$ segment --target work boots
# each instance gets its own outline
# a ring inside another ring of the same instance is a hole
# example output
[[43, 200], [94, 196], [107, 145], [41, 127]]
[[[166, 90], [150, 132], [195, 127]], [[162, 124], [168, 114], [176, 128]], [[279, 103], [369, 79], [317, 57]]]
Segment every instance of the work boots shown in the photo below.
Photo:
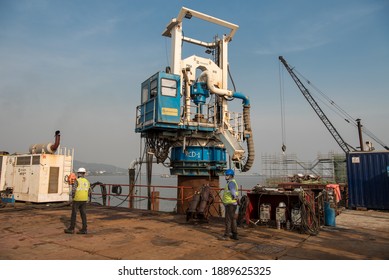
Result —
[[[68, 228], [63, 231], [67, 234], [74, 234], [74, 229]], [[82, 229], [78, 231], [77, 234], [87, 234], [87, 230], [86, 229]]]
[[233, 233], [232, 235], [228, 235], [224, 234], [223, 236], [218, 239], [222, 240], [229, 240], [227, 239], [239, 240], [237, 233]]
[[63, 231], [67, 234], [73, 234], [74, 233], [74, 229], [73, 229], [68, 228]]

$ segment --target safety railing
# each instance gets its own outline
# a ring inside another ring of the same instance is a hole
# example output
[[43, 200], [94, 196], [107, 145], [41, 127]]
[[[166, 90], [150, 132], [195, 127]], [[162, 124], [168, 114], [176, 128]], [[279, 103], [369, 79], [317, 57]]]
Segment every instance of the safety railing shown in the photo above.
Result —
[[[121, 207], [156, 211], [185, 213], [186, 209], [184, 209], [192, 200], [195, 193], [199, 189], [189, 186], [167, 186], [157, 185], [149, 186], [145, 185], [113, 184], [107, 184], [99, 182], [91, 183], [92, 191], [90, 197], [90, 202], [99, 204], [110, 207]], [[223, 188], [210, 188], [211, 191], [214, 197], [214, 202], [209, 206], [213, 209], [212, 213], [217, 213], [220, 217], [222, 214], [221, 209]], [[240, 197], [246, 194], [252, 189], [244, 189], [240, 185], [239, 190]]]

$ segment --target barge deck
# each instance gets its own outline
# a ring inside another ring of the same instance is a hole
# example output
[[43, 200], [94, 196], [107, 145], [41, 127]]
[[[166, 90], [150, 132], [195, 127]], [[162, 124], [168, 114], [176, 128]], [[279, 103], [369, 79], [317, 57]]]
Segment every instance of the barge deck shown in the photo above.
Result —
[[[265, 225], [253, 225], [238, 229], [240, 239], [236, 241], [231, 240], [223, 241], [219, 239], [224, 229], [223, 219], [218, 217], [210, 217], [209, 223], [188, 224], [185, 215], [160, 212], [88, 205], [88, 235], [64, 234], [64, 230], [69, 224], [71, 209], [69, 205], [34, 205], [16, 204], [0, 209], [1, 220], [0, 233], [0, 260], [389, 260], [389, 212], [371, 211], [344, 210], [336, 218], [336, 227], [322, 227], [318, 235], [314, 236], [300, 233], [295, 230], [276, 229]], [[76, 221], [80, 225], [79, 214]]]

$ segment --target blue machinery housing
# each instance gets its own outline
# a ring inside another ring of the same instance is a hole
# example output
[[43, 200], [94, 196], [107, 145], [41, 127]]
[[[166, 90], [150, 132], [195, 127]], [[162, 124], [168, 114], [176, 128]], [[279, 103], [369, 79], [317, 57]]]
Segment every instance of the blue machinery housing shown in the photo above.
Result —
[[141, 84], [141, 104], [138, 108], [137, 122], [135, 132], [145, 132], [151, 129], [178, 129], [180, 120], [180, 86], [181, 88], [180, 80], [180, 76], [162, 72], [158, 72], [147, 80]]
[[[184, 124], [180, 124], [181, 118], [181, 89], [180, 76], [163, 72], [158, 72], [144, 82], [142, 84], [142, 89], [141, 105], [137, 107], [137, 120], [135, 132], [140, 133], [149, 132], [155, 130], [165, 130], [172, 131], [181, 130], [204, 131], [215, 131], [215, 127], [209, 127]], [[197, 83], [191, 87], [192, 95], [191, 93], [192, 99], [196, 105], [203, 104], [210, 93], [205, 93], [202, 83]], [[202, 107], [199, 106], [201, 114], [202, 112]]]
[[176, 147], [172, 149], [171, 154], [171, 161], [173, 169], [171, 173], [175, 175], [186, 175], [193, 176], [197, 175], [202, 176], [207, 175], [212, 172], [215, 173], [223, 172], [223, 170], [226, 166], [226, 152], [224, 148], [212, 147], [207, 147], [189, 146], [183, 152], [182, 147]]
[[[163, 72], [158, 72], [142, 83], [141, 88], [141, 104], [137, 108], [136, 127], [135, 131], [145, 137], [163, 139], [168, 139], [172, 142], [186, 135], [190, 138], [190, 134], [196, 134], [200, 132], [213, 134], [216, 130], [215, 126], [209, 125], [196, 125], [197, 121], [187, 123], [181, 122], [181, 89], [180, 76]], [[220, 147], [209, 145], [192, 145], [189, 141], [188, 145], [182, 145], [171, 147], [170, 166], [171, 175], [201, 176], [207, 176], [210, 174], [219, 176], [223, 175], [223, 171], [226, 167], [226, 149]], [[191, 88], [191, 99], [197, 107], [197, 114], [202, 115], [202, 106], [210, 95], [205, 83], [195, 83]]]

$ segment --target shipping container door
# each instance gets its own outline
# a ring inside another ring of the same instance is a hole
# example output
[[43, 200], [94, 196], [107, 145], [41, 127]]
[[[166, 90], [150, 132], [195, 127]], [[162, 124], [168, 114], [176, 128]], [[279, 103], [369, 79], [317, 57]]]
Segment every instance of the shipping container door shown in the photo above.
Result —
[[389, 153], [385, 152], [373, 152], [371, 153], [350, 153], [348, 156], [347, 166], [348, 174], [349, 189], [350, 205], [352, 207], [362, 207], [372, 209], [376, 209], [389, 210]]

